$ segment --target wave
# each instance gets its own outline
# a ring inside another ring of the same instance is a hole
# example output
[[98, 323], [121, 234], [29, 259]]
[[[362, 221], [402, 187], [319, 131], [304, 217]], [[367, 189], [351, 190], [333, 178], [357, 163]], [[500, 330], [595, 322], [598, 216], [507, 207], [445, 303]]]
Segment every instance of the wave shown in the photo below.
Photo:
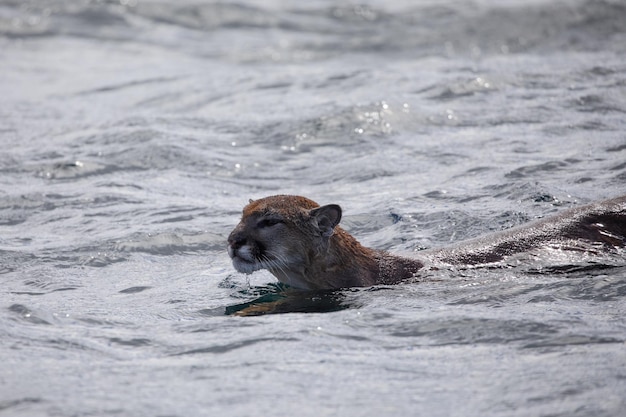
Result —
[[[57, 0], [43, 3], [10, 1], [0, 7], [0, 36], [21, 37], [71, 36], [122, 41], [137, 41], [164, 45], [196, 53], [228, 55], [237, 59], [276, 59], [321, 58], [352, 52], [431, 54], [466, 54], [473, 55], [562, 50], [592, 50], [602, 43], [610, 42], [619, 50], [624, 51], [623, 35], [626, 31], [626, 6], [623, 2], [590, 0], [573, 2], [544, 3], [509, 2], [490, 5], [461, 2], [438, 5], [429, 4], [395, 8], [393, 3], [352, 6], [299, 6], [279, 9], [256, 2], [198, 4], [189, 2], [175, 2], [92, 1], [76, 3]], [[206, 35], [224, 32], [229, 35], [230, 45], [223, 45], [224, 38], [210, 39]]]

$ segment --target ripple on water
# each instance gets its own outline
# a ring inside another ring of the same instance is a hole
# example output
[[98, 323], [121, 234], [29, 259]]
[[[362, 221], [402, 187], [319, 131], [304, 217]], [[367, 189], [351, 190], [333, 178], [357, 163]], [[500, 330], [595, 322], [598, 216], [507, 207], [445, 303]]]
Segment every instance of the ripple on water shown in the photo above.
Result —
[[502, 320], [483, 318], [464, 317], [458, 318], [427, 320], [405, 323], [394, 327], [389, 335], [396, 337], [405, 337], [420, 338], [421, 343], [439, 345], [472, 344], [497, 344], [523, 341], [525, 343], [537, 340], [543, 340], [559, 333], [559, 329], [553, 325], [549, 325], [544, 323], [512, 320]]
[[35, 397], [23, 397], [18, 399], [10, 400], [0, 400], [0, 411], [8, 410], [13, 409], [18, 413], [22, 407], [30, 407], [37, 404], [41, 404], [47, 402], [43, 398]]
[[130, 287], [119, 291], [119, 293], [126, 294], [133, 294], [141, 292], [148, 290], [153, 287], [147, 286], [133, 286], [135, 287]]
[[167, 255], [199, 253], [213, 251], [222, 251], [225, 247], [225, 237], [223, 236], [208, 232], [195, 233], [186, 231], [177, 231], [173, 232], [165, 232], [152, 235], [136, 234], [131, 237], [119, 241], [114, 244], [115, 251], [130, 253], [135, 252], [140, 252], [157, 255]]
[[262, 343], [294, 342], [299, 340], [296, 338], [286, 338], [268, 337], [266, 338], [254, 338], [226, 344], [221, 344], [189, 350], [172, 354], [172, 356], [180, 356], [204, 354], [224, 354], [244, 348]]
[[49, 319], [45, 319], [38, 316], [38, 313], [33, 312], [32, 310], [25, 306], [21, 304], [13, 304], [7, 309], [16, 317], [23, 322], [38, 325], [51, 325], [51, 321]]

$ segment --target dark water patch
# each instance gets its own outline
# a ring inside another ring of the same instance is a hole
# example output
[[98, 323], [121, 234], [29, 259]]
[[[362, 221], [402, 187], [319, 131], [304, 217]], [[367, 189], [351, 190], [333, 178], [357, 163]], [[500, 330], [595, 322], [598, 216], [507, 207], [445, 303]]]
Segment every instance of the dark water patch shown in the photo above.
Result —
[[13, 409], [18, 408], [14, 411], [19, 411], [22, 406], [26, 406], [46, 402], [42, 398], [32, 397], [24, 397], [19, 399], [9, 400], [0, 400], [0, 411]]
[[609, 169], [613, 171], [620, 171], [626, 169], [626, 162], [619, 164], [614, 166], [610, 168]]
[[14, 226], [23, 223], [27, 220], [23, 213], [13, 214], [9, 214], [8, 217], [3, 217], [8, 215], [4, 212], [3, 214], [0, 218], [0, 226]]
[[[0, 151], [0, 172], [5, 173], [10, 173], [15, 172], [16, 168], [20, 166], [20, 160], [13, 155], [5, 151]], [[0, 128], [0, 132], [5, 135], [9, 132], [6, 130], [1, 130], [3, 128]]]
[[531, 303], [549, 303], [558, 301], [558, 298], [553, 295], [547, 294], [545, 295], [539, 295], [531, 298], [526, 302]]
[[[609, 132], [617, 130], [615, 127], [609, 124], [602, 122], [598, 120], [586, 120], [578, 123], [555, 127], [549, 127], [544, 130], [548, 133], [551, 133], [559, 135], [568, 134], [581, 130], [585, 131], [598, 132]], [[606, 151], [611, 152], [610, 148]]]
[[48, 211], [53, 210], [59, 205], [61, 201], [67, 198], [72, 198], [69, 196], [62, 196], [37, 193], [33, 193], [31, 194], [7, 195], [0, 197], [0, 210], [4, 210], [27, 211], [37, 209], [43, 211]]
[[547, 90], [553, 90], [562, 88], [559, 82], [552, 74], [547, 74], [533, 72], [529, 73], [524, 73], [518, 74], [518, 81], [513, 81], [512, 86], [523, 87], [526, 91], [525, 99], [533, 99], [537, 98], [538, 94], [532, 94], [533, 90], [538, 90], [539, 92], [543, 92]]
[[50, 294], [58, 292], [72, 291], [82, 287], [72, 279], [66, 279], [56, 280], [50, 277], [50, 272], [45, 269], [41, 271], [33, 271], [34, 278], [27, 279], [22, 283], [28, 288], [33, 288], [36, 290], [22, 290], [14, 291], [13, 294], [32, 295], [41, 295]]
[[227, 344], [210, 346], [209, 347], [194, 349], [174, 354], [171, 356], [181, 356], [201, 354], [223, 354], [258, 344], [268, 342], [272, 343], [287, 342], [296, 342], [300, 340], [296, 338], [256, 338]]
[[624, 144], [612, 147], [606, 149], [607, 152], [620, 152], [626, 150], [626, 143]]
[[228, 306], [222, 309], [212, 309], [202, 310], [201, 314], [212, 316], [219, 314], [246, 316], [256, 316], [270, 314], [299, 313], [323, 313], [339, 311], [350, 308], [358, 308], [361, 304], [353, 297], [348, 297], [349, 292], [343, 291], [305, 291], [294, 289], [282, 283], [278, 283], [265, 286], [253, 287], [233, 293], [234, 297], [247, 300], [244, 302]]
[[51, 291], [54, 292], [71, 291], [78, 289], [78, 287], [67, 287], [63, 288], [58, 288]]
[[586, 273], [590, 272], [594, 272], [598, 273], [603, 272], [608, 269], [618, 268], [621, 266], [590, 261], [589, 264], [571, 264], [551, 265], [547, 265], [535, 268], [530, 268], [525, 272], [532, 275], [554, 275], [578, 273], [582, 272]]
[[[490, 175], [490, 173], [497, 171], [497, 168], [488, 166], [481, 166], [479, 167], [475, 167], [468, 169], [464, 172], [459, 174], [454, 175], [453, 178], [464, 179], [470, 177], [486, 177]], [[475, 194], [477, 195], [473, 195], [465, 197], [463, 202], [467, 202], [482, 198], [489, 195]]]
[[88, 351], [102, 353], [95, 349], [88, 344], [82, 343], [76, 340], [73, 340], [61, 338], [56, 338], [54, 339], [49, 339], [45, 340], [45, 345], [50, 348], [59, 350], [60, 351]]
[[585, 71], [585, 73], [586, 73], [593, 76], [606, 76], [618, 73], [619, 73], [624, 70], [620, 68], [612, 68], [600, 66], [595, 66]]
[[620, 344], [624, 343], [624, 340], [611, 337], [603, 337], [580, 335], [568, 335], [551, 338], [526, 344], [522, 347], [527, 349], [534, 348], [562, 347], [566, 346], [579, 345], [602, 344]]
[[286, 89], [292, 86], [292, 84], [288, 82], [275, 82], [277, 83], [261, 84], [256, 86], [256, 89], [262, 90], [273, 89]]
[[180, 216], [170, 217], [159, 221], [156, 223], [173, 223], [189, 221], [193, 219], [194, 217], [190, 215], [182, 215], [184, 216]]
[[196, 215], [202, 215], [206, 210], [205, 208], [189, 207], [170, 207], [165, 210], [161, 210], [150, 214], [151, 217], [162, 217], [155, 223], [173, 223], [180, 222], [189, 221], [194, 219]]
[[431, 199], [442, 200], [454, 198], [452, 196], [448, 195], [448, 193], [438, 190], [433, 190], [435, 191], [430, 191], [423, 194], [424, 197]]
[[486, 195], [482, 195], [479, 194], [471, 196], [467, 196], [460, 198], [458, 198], [458, 202], [462, 204], [469, 203], [469, 202], [473, 202], [483, 199], [490, 196]]
[[182, 77], [154, 77], [156, 78], [143, 79], [126, 82], [113, 85], [109, 85], [89, 90], [82, 91], [74, 94], [79, 95], [88, 95], [101, 93], [106, 92], [114, 92], [138, 86], [142, 86], [148, 84], [160, 84], [179, 80]]
[[21, 295], [38, 296], [47, 294], [47, 292], [42, 292], [24, 291], [13, 291], [12, 294]]
[[360, 87], [367, 84], [370, 77], [369, 71], [361, 70], [347, 72], [340, 70], [340, 72], [329, 75], [327, 78], [310, 80], [307, 84], [308, 88], [321, 90], [328, 89], [347, 88], [347, 89]]
[[[529, 403], [548, 403], [557, 400], [561, 401], [565, 398], [574, 396], [579, 395], [585, 392], [587, 390], [580, 388], [581, 389], [568, 388], [557, 392], [551, 395], [545, 396], [539, 396], [533, 397], [528, 399]], [[597, 415], [599, 414], [593, 413], [589, 415]], [[557, 417], [551, 414], [550, 417]], [[568, 413], [562, 416], [568, 415], [572, 415]]]
[[248, 302], [229, 306], [225, 310], [225, 315], [252, 316], [271, 314], [298, 313], [325, 313], [339, 311], [344, 309], [358, 307], [357, 303], [347, 303], [343, 294], [335, 292], [328, 293], [324, 292], [296, 292], [298, 293], [270, 294], [260, 297]]
[[619, 174], [614, 177], [614, 180], [617, 181], [620, 185], [624, 183], [625, 180], [626, 182], [626, 171]]
[[541, 164], [533, 165], [526, 166], [518, 168], [506, 174], [505, 173], [505, 177], [511, 179], [519, 179], [527, 177], [533, 177], [540, 173], [557, 171], [566, 168], [569, 164], [563, 161], [550, 161]]
[[559, 201], [557, 197], [549, 194], [537, 193], [529, 197], [533, 202], [540, 203], [550, 203], [552, 204], [559, 203]]
[[526, 321], [504, 320], [465, 317], [448, 319], [428, 320], [392, 325], [390, 333], [393, 337], [412, 338], [423, 341], [418, 344], [431, 345], [499, 344], [523, 341], [542, 340], [549, 336], [559, 333], [559, 328], [543, 323]]
[[481, 188], [494, 199], [505, 199], [509, 201], [526, 201], [530, 196], [546, 194], [547, 195], [551, 193], [543, 191], [544, 187], [540, 187], [537, 183], [533, 183], [526, 181], [521, 182], [511, 181], [507, 181], [501, 183], [491, 184]]
[[[205, 333], [213, 333], [219, 330], [230, 332], [235, 331], [238, 329], [246, 329], [253, 328], [259, 325], [260, 322], [252, 321], [239, 321], [235, 322], [227, 321], [202, 321], [200, 324], [196, 323], [179, 330], [180, 333], [200, 334]], [[213, 318], [212, 309], [198, 311], [203, 316], [209, 316]], [[219, 316], [224, 316], [223, 307]]]
[[[141, 185], [132, 183], [124, 183], [116, 182], [112, 181], [114, 182], [99, 182], [96, 187], [102, 188], [125, 189], [131, 189], [135, 190], [140, 191], [144, 189]], [[134, 201], [138, 203], [140, 202], [138, 201]]]
[[367, 342], [371, 340], [369, 337], [347, 334], [329, 334], [329, 335], [338, 339], [350, 341], [361, 342]]
[[99, 319], [91, 317], [77, 317], [76, 320], [86, 325], [101, 328], [125, 328], [129, 326], [129, 323], [121, 321], [105, 319]]
[[123, 339], [115, 337], [109, 339], [109, 342], [120, 345], [124, 346], [135, 347], [139, 347], [148, 346], [152, 344], [152, 340], [143, 338]]
[[120, 292], [118, 293], [127, 294], [133, 294], [145, 291], [152, 288], [151, 286], [133, 286], [135, 287], [130, 287], [126, 289], [118, 291]]
[[588, 112], [601, 114], [615, 112], [622, 113], [626, 113], [626, 107], [622, 106], [618, 103], [614, 103], [607, 97], [595, 94], [581, 96], [568, 104], [573, 107], [582, 112]]
[[49, 321], [45, 320], [42, 318], [38, 317], [36, 313], [31, 310], [27, 307], [21, 304], [13, 304], [7, 309], [12, 313], [16, 315], [22, 320], [29, 323], [39, 325], [52, 325]]
[[98, 145], [97, 147], [89, 146], [86, 149], [97, 149], [97, 152], [91, 152], [95, 156], [106, 157], [107, 155], [101, 149], [111, 149], [111, 154], [120, 148], [127, 149], [159, 141], [162, 136], [161, 132], [155, 128], [156, 121], [138, 117], [130, 117], [121, 120], [114, 126], [103, 125], [95, 132], [81, 133], [77, 139], [81, 144], [88, 145]]
[[140, 3], [135, 7], [129, 10], [135, 14], [152, 20], [157, 23], [165, 23], [197, 30], [214, 31], [221, 28], [238, 29], [254, 29], [284, 27], [289, 25], [282, 19], [280, 15], [258, 7], [237, 3], [196, 4], [188, 5], [177, 5], [165, 3], [150, 4]]
[[536, 107], [532, 115], [516, 114], [505, 116], [492, 117], [488, 116], [485, 120], [469, 119], [458, 122], [457, 125], [461, 127], [470, 127], [481, 126], [485, 124], [493, 127], [497, 127], [505, 125], [539, 125], [548, 122], [550, 109]]

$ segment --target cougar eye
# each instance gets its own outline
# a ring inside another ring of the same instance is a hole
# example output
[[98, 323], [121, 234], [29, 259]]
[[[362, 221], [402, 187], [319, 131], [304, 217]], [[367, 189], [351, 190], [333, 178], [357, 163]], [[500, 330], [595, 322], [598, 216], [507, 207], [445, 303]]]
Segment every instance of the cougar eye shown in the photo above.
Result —
[[281, 221], [283, 220], [276, 218], [267, 218], [259, 221], [256, 226], [257, 228], [261, 228], [270, 227], [283, 222]]

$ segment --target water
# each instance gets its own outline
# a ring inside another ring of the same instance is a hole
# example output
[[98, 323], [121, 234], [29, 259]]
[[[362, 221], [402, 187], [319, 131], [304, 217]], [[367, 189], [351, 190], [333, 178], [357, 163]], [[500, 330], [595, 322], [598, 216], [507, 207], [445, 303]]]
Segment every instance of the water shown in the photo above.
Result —
[[323, 294], [290, 294], [291, 310], [309, 312], [246, 317], [230, 316], [259, 297], [266, 300], [282, 296], [268, 272], [245, 277], [232, 270], [224, 243], [248, 199], [279, 193], [302, 194], [323, 204], [338, 203], [344, 208], [343, 225], [367, 245], [403, 254], [442, 246], [520, 224], [580, 204], [624, 194], [626, 189], [626, 8], [621, 1], [366, 1], [358, 4], [317, 0], [300, 4], [278, 1], [206, 2], [7, 0], [0, 2], [0, 173], [0, 353], [0, 416], [160, 416], [243, 415], [618, 416], [626, 411], [626, 265], [623, 252], [576, 258], [555, 253], [493, 268], [430, 272], [421, 283]]

